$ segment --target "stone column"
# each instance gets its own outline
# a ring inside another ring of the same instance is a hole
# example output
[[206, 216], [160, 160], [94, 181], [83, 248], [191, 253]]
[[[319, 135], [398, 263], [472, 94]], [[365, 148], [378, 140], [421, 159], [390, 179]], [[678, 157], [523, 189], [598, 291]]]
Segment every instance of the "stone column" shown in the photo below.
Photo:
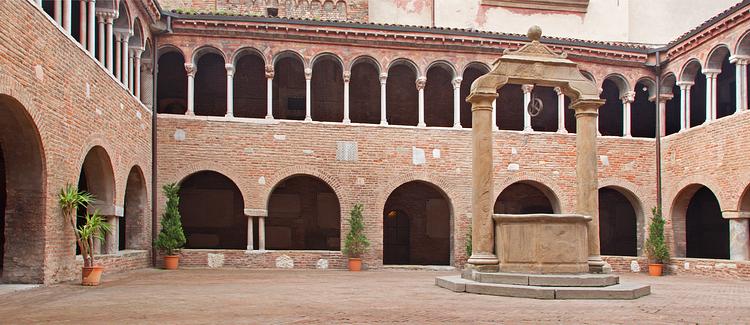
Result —
[[62, 26], [63, 24], [63, 17], [62, 19], [63, 13], [63, 6], [62, 1], [64, 0], [54, 0], [54, 7], [53, 11], [54, 19], [58, 25]]
[[349, 85], [351, 76], [351, 74], [349, 71], [345, 71], [343, 74], [344, 90], [344, 112], [343, 121], [341, 121], [345, 124], [349, 124], [351, 122], [350, 119]]
[[69, 36], [72, 32], [72, 0], [63, 0], [63, 27]]
[[98, 36], [98, 53], [97, 58], [106, 68], [105, 47], [105, 30], [106, 14], [100, 11], [96, 11], [97, 20]]
[[736, 112], [744, 111], [748, 109], [747, 74], [748, 68], [747, 68], [750, 57], [737, 55], [733, 55], [735, 56], [730, 57], [730, 63], [735, 64], [736, 70], [736, 104], [737, 102]]
[[703, 69], [703, 73], [705, 74], [706, 78], [706, 118], [704, 124], [716, 119], [716, 109], [717, 77], [721, 70], [719, 69]]
[[694, 82], [687, 82], [683, 81], [677, 83], [680, 88], [681, 94], [680, 117], [681, 115], [680, 124], [680, 132], [690, 128], [690, 105], [691, 88]]
[[606, 101], [595, 99], [589, 100], [579, 100], [571, 105], [575, 111], [577, 124], [576, 143], [576, 152], [577, 160], [576, 167], [577, 189], [577, 202], [576, 213], [592, 217], [592, 221], [587, 224], [588, 232], [588, 245], [589, 253], [588, 262], [591, 273], [611, 273], [611, 267], [601, 259], [600, 252], [599, 229], [598, 187], [597, 172], [597, 146], [596, 142], [598, 109]]
[[493, 207], [494, 203], [493, 188], [493, 159], [492, 148], [493, 144], [492, 127], [492, 104], [498, 96], [497, 92], [487, 93], [476, 93], [470, 95], [467, 100], [472, 103], [472, 209], [472, 254], [467, 262], [481, 269], [496, 270], [499, 261], [493, 250], [494, 242]]
[[[668, 94], [661, 94], [661, 95], [656, 105], [657, 109], [657, 114], [659, 114], [660, 121], [659, 130], [659, 135], [662, 137], [666, 135], [666, 102], [672, 99], [674, 95]], [[650, 98], [650, 101], [654, 101], [656, 98]]]
[[457, 129], [462, 129], [461, 122], [461, 114], [460, 89], [462, 81], [462, 77], [455, 77], [452, 82], [454, 93], [454, 97], [453, 95], [454, 101], [453, 105], [454, 107], [454, 123], [453, 127]]
[[95, 36], [95, 31], [96, 23], [95, 19], [96, 17], [95, 0], [89, 0], [87, 3], [88, 7], [87, 16], [88, 21], [87, 26], [87, 30], [86, 34], [87, 38], [87, 49], [93, 57], [95, 54], [96, 45]]
[[274, 120], [273, 113], [273, 87], [274, 69], [274, 65], [265, 65], [265, 74], [267, 81], [267, 115], [264, 117], [269, 120]]
[[424, 94], [424, 89], [426, 85], [426, 81], [427, 81], [426, 77], [419, 77], [415, 82], [418, 93], [418, 127], [426, 127], [425, 119]]
[[557, 94], [558, 114], [558, 128], [557, 132], [562, 134], [568, 133], [565, 127], [565, 116], [564, 112], [565, 108], [565, 96], [560, 87], [555, 87], [554, 90]]
[[387, 118], [386, 92], [386, 89], [388, 74], [384, 72], [380, 74], [380, 81], [381, 89], [380, 93], [381, 103], [381, 110], [380, 114], [381, 116], [381, 120], [380, 125], [388, 125]]
[[144, 60], [141, 64], [141, 73], [143, 77], [142, 83], [139, 81], [140, 88], [138, 88], [140, 92], [139, 96], [143, 104], [150, 109], [154, 110], [153, 105], [153, 64], [151, 60]]
[[531, 116], [528, 111], [528, 106], [531, 101], [531, 94], [535, 85], [526, 84], [522, 86], [522, 90], [524, 94], [523, 116], [524, 116], [524, 131], [529, 132], [533, 131], [531, 120]]
[[129, 39], [132, 34], [128, 31], [121, 36], [121, 44], [122, 48], [121, 52], [122, 58], [122, 67], [121, 80], [124, 86], [129, 89], [128, 87], [129, 79]]
[[[115, 53], [114, 64], [114, 74], [117, 79], [122, 83], [122, 63], [121, 65], [122, 58], [122, 33], [114, 33], [115, 41], [114, 49]], [[109, 51], [107, 55], [110, 55]]]
[[265, 251], [265, 216], [259, 216], [258, 221], [259, 219], [259, 225], [258, 229], [259, 237], [259, 250], [261, 251]]
[[722, 211], [723, 218], [728, 219], [729, 223], [730, 259], [738, 261], [745, 261], [750, 259], [750, 218], [750, 212], [726, 211]]
[[110, 73], [114, 74], [113, 55], [112, 51], [113, 49], [113, 22], [115, 15], [109, 13], [105, 19], [105, 29], [106, 47], [105, 45], [106, 51], [106, 66]]
[[119, 228], [119, 218], [124, 216], [106, 216], [106, 220], [109, 224], [111, 228], [111, 231], [105, 235], [105, 246], [103, 247], [102, 254], [116, 254], [119, 249], [119, 232], [121, 231]]
[[306, 107], [305, 105], [306, 110], [305, 121], [308, 122], [312, 121], [311, 114], [311, 87], [312, 69], [308, 68], [304, 69], [306, 84]]
[[631, 118], [632, 114], [631, 105], [634, 101], [635, 97], [635, 91], [627, 91], [621, 98], [623, 105], [623, 137], [630, 137], [632, 136], [631, 132], [632, 124]]
[[140, 99], [141, 89], [141, 64], [142, 66], [141, 57], [142, 54], [145, 49], [143, 48], [131, 48], [131, 52], [133, 53], [133, 59], [132, 72], [133, 70], [132, 77], [132, 90], [135, 97]]
[[254, 250], [254, 246], [253, 235], [254, 231], [253, 220], [253, 216], [247, 215], [246, 214], [247, 220], [247, 251], [251, 251]]
[[184, 64], [187, 74], [188, 81], [187, 108], [186, 115], [190, 116], [194, 116], [194, 79], [197, 72], [197, 69], [194, 64], [190, 63], [186, 63]]
[[499, 129], [497, 122], [497, 101], [496, 99], [492, 101], [492, 115], [491, 119], [492, 127], [492, 131], [498, 131]]
[[135, 55], [134, 51], [130, 48], [128, 48], [128, 52], [127, 75], [127, 87], [133, 95], [135, 91], [134, 86], [134, 77], [135, 73], [134, 71], [135, 59]]
[[226, 85], [227, 89], [226, 94], [226, 100], [227, 104], [226, 109], [227, 111], [225, 115], [226, 118], [230, 118], [234, 117], [233, 112], [234, 114], [233, 103], [233, 77], [235, 70], [232, 64], [225, 64], [226, 74]]
[[87, 48], [87, 23], [88, 19], [87, 10], [87, 0], [79, 0], [79, 35], [80, 43], [83, 48]]

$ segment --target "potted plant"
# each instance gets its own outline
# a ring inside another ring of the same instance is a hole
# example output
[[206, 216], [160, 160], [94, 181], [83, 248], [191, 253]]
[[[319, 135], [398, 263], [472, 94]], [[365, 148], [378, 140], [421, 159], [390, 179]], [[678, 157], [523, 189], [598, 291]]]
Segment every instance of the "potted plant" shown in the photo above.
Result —
[[649, 260], [649, 274], [653, 276], [661, 276], [663, 271], [663, 265], [670, 262], [670, 254], [664, 238], [664, 227], [665, 221], [659, 208], [653, 208], [652, 211], [653, 216], [649, 228], [649, 235], [645, 243], [646, 253]]
[[60, 191], [59, 198], [59, 204], [65, 217], [67, 217], [70, 224], [74, 230], [77, 243], [82, 255], [84, 263], [82, 270], [82, 285], [95, 286], [100, 284], [103, 267], [95, 265], [94, 254], [94, 240], [97, 239], [103, 242], [105, 234], [111, 231], [111, 225], [104, 220], [96, 211], [92, 214], [86, 213], [85, 218], [85, 223], [76, 228], [77, 211], [79, 207], [86, 207], [94, 201], [94, 196], [84, 191], [79, 191], [77, 187], [69, 184]]
[[178, 268], [179, 262], [179, 257], [175, 252], [185, 245], [186, 241], [182, 226], [178, 207], [179, 205], [179, 186], [173, 183], [163, 186], [163, 192], [167, 198], [166, 209], [161, 218], [161, 229], [155, 243], [156, 247], [166, 254], [164, 257], [165, 269], [174, 270]]
[[348, 221], [350, 228], [345, 240], [344, 253], [349, 257], [348, 262], [348, 267], [350, 271], [361, 271], [361, 257], [366, 251], [369, 246], [369, 242], [364, 232], [364, 225], [362, 213], [363, 206], [360, 204], [356, 204], [351, 211]]

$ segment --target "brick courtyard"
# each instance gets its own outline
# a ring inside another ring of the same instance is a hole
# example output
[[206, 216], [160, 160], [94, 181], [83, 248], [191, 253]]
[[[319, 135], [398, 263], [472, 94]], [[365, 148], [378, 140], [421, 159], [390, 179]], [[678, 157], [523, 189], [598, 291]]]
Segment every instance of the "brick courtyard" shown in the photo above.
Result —
[[307, 270], [185, 269], [175, 272], [152, 269], [145, 269], [116, 275], [106, 275], [102, 286], [95, 288], [82, 287], [77, 283], [68, 283], [7, 294], [0, 297], [0, 314], [3, 322], [18, 324], [48, 322], [105, 323], [180, 323], [376, 323], [490, 323], [494, 322], [619, 323], [743, 323], [750, 317], [750, 287], [746, 281], [705, 279], [687, 276], [651, 277], [643, 275], [624, 275], [622, 281], [652, 284], [652, 295], [633, 301], [549, 301], [453, 293], [435, 286], [434, 278], [451, 272], [381, 270], [358, 273]]

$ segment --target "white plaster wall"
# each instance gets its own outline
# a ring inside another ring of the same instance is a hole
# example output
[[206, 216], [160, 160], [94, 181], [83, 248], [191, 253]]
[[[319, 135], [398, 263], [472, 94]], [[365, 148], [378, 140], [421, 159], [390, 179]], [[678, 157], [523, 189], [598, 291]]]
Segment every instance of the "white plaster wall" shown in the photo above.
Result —
[[668, 42], [742, 0], [590, 0], [587, 13], [573, 13], [529, 10], [487, 6], [480, 6], [480, 0], [370, 0], [369, 5], [370, 21], [380, 23], [430, 26], [433, 22], [433, 3], [435, 8], [434, 25], [441, 27], [468, 28], [489, 31], [525, 34], [529, 26], [536, 24], [542, 27], [545, 35], [589, 40], [610, 41], [619, 41], [661, 44]]

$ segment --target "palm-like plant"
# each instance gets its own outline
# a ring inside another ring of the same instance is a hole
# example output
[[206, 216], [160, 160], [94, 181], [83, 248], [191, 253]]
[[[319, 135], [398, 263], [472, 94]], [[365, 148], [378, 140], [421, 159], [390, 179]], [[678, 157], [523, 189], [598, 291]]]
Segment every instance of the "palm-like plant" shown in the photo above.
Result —
[[61, 190], [58, 197], [58, 201], [64, 216], [68, 219], [68, 221], [75, 232], [77, 242], [84, 260], [84, 267], [92, 267], [94, 264], [93, 243], [95, 238], [104, 241], [103, 235], [111, 231], [111, 226], [96, 211], [92, 214], [86, 213], [85, 218], [85, 223], [76, 228], [77, 211], [79, 207], [86, 207], [92, 203], [95, 199], [93, 195], [84, 191], [79, 191], [77, 187], [69, 184]]

